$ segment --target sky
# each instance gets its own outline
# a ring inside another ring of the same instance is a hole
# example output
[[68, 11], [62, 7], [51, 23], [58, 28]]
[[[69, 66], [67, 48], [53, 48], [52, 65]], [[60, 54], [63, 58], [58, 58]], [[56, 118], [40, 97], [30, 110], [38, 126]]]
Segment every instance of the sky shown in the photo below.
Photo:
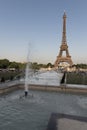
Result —
[[67, 41], [69, 52], [70, 55], [74, 64], [82, 63], [86, 63], [87, 65], [87, 0], [0, 0], [0, 59], [4, 59], [6, 58], [11, 61], [24, 62], [26, 62], [28, 53], [29, 51], [29, 57], [31, 62], [46, 63], [44, 64], [51, 62], [53, 65], [59, 52], [62, 39], [62, 33], [63, 15], [65, 10], [67, 16], [66, 23], [66, 29]]

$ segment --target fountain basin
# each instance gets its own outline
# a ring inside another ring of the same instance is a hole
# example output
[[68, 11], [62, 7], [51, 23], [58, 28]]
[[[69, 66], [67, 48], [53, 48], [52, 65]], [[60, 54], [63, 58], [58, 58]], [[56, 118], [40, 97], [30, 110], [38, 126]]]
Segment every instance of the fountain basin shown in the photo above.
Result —
[[49, 121], [47, 130], [87, 130], [87, 117], [83, 117], [74, 115], [70, 115], [57, 113], [53, 113], [51, 116], [50, 120]]
[[70, 115], [80, 116], [87, 117], [87, 105], [82, 106], [84, 105], [79, 101], [83, 101], [86, 105], [87, 101], [87, 97], [85, 95], [81, 95], [69, 94], [55, 92], [41, 91], [34, 91], [30, 90], [29, 93], [33, 95], [32, 97], [22, 98], [18, 98], [24, 94], [24, 91], [22, 90], [16, 90], [18, 91], [14, 91], [11, 93], [6, 94], [8, 95], [4, 95], [0, 96], [0, 129], [3, 130], [20, 130], [18, 129], [25, 130], [46, 130], [47, 128], [47, 126], [51, 113], [62, 113]]

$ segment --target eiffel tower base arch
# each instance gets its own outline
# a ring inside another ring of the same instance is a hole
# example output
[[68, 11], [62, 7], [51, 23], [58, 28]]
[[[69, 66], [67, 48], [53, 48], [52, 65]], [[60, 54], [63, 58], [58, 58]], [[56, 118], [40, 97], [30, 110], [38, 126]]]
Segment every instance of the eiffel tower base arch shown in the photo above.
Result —
[[61, 57], [57, 56], [57, 60], [55, 62], [54, 66], [56, 67], [60, 67], [60, 64], [63, 63], [67, 63], [69, 65], [67, 66], [72, 66], [73, 64], [72, 59], [71, 61], [71, 56], [67, 57]]

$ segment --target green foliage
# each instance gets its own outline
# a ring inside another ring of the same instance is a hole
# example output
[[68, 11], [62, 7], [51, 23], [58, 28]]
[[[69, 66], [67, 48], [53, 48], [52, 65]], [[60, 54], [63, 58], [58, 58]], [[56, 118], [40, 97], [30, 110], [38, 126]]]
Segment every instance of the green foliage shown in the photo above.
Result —
[[50, 63], [49, 62], [46, 66], [47, 68], [50, 67], [52, 68], [54, 66]]
[[85, 72], [69, 72], [71, 73], [67, 73], [67, 84], [82, 84], [87, 85], [87, 73]]
[[11, 82], [14, 78], [14, 76], [12, 74], [10, 77]]
[[15, 62], [11, 62], [7, 59], [1, 59], [0, 62], [0, 69], [1, 69], [14, 68], [18, 70], [20, 69], [24, 69], [26, 64], [24, 63]]
[[0, 62], [0, 68], [6, 69], [6, 67], [7, 69], [10, 63], [9, 60], [5, 59], [1, 59]]
[[31, 68], [35, 70], [39, 70], [41, 68], [45, 68], [45, 65], [41, 64], [39, 64], [36, 62], [35, 62], [31, 64]]
[[53, 65], [51, 63], [45, 64], [39, 64], [36, 62], [35, 62], [31, 64], [31, 68], [37, 70], [41, 68], [46, 68], [51, 67], [52, 69]]
[[39, 69], [38, 63], [36, 62], [35, 62], [31, 64], [31, 68], [35, 70]]
[[9, 68], [12, 68], [19, 69], [19, 63], [15, 62], [10, 62]]
[[13, 72], [14, 71], [7, 71], [3, 72], [0, 72], [0, 79], [2, 80], [0, 80], [2, 83], [4, 77], [4, 81], [7, 80], [13, 80], [15, 76], [19, 74], [21, 72], [17, 71]]
[[[4, 69], [13, 68], [17, 70], [24, 70], [26, 67], [26, 63], [14, 62], [16, 61], [12, 62], [11, 62], [7, 59], [1, 59], [0, 62], [0, 69]], [[33, 63], [31, 63], [31, 68], [35, 70], [39, 70], [41, 68], [46, 68], [51, 67], [51, 68], [55, 66], [50, 63], [46, 64], [39, 64], [36, 62]], [[87, 64], [78, 64], [73, 66], [76, 66], [77, 69], [82, 68], [83, 69], [87, 69]]]
[[78, 64], [76, 65], [75, 65], [77, 69], [82, 68], [83, 69], [87, 69], [87, 64]]
[[1, 77], [1, 82], [5, 82], [5, 78], [3, 77]]

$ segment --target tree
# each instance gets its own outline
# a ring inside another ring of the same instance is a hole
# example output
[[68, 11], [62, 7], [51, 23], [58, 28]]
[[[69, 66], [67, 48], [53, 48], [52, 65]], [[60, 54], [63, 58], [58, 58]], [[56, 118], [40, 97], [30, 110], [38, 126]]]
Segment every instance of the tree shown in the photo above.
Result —
[[49, 62], [46, 66], [48, 67], [46, 68], [51, 67], [52, 69], [53, 65], [50, 63]]
[[87, 64], [77, 64], [76, 66], [77, 70], [79, 68], [87, 69]]
[[6, 69], [6, 67], [7, 69], [10, 63], [9, 60], [5, 59], [1, 59], [0, 62], [0, 68]]
[[35, 70], [38, 69], [39, 69], [38, 63], [36, 62], [35, 62], [31, 64], [31, 68]]
[[12, 68], [19, 69], [19, 63], [15, 62], [10, 62], [9, 68]]

